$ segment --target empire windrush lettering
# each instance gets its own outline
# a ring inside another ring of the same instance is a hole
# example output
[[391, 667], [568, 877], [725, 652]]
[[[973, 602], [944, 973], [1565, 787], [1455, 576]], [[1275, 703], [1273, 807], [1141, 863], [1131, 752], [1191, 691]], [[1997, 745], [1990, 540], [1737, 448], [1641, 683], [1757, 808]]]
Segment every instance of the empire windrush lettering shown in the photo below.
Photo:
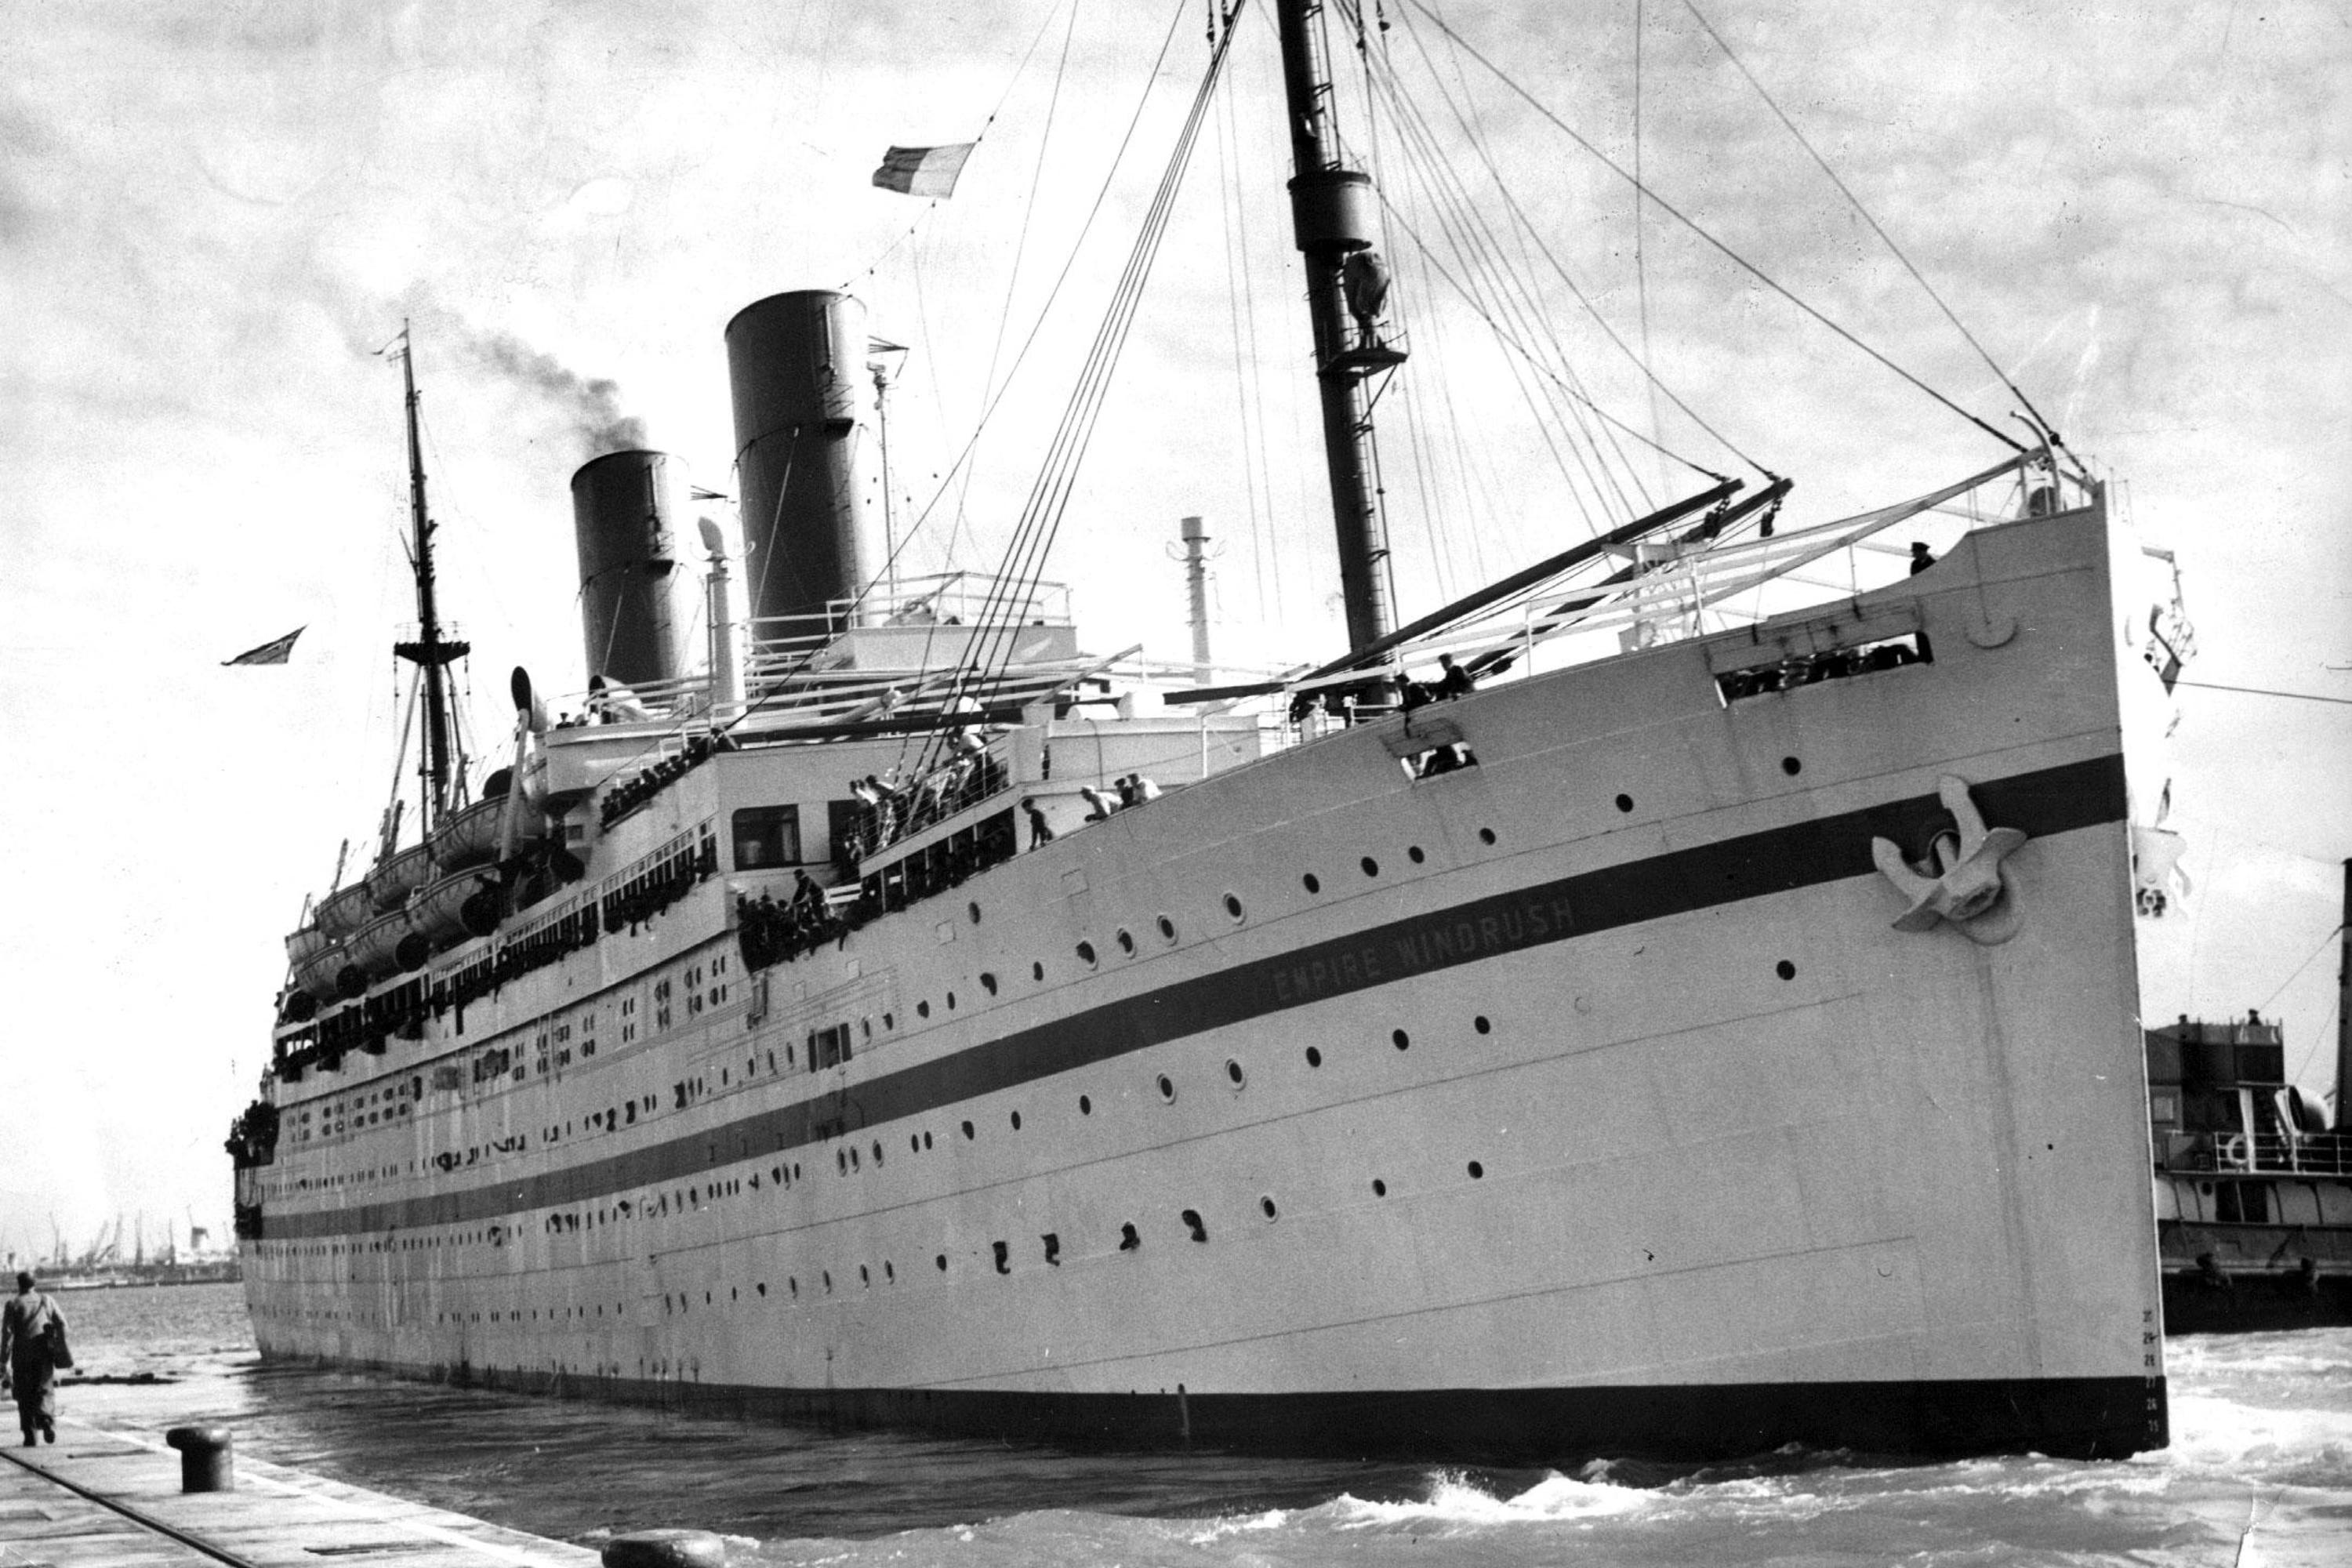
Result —
[[1268, 973], [1276, 1005], [1287, 1006], [1404, 979], [1426, 972], [1542, 944], [1576, 934], [1570, 900], [1564, 894], [1513, 895], [1391, 927], [1379, 942], [1354, 938], [1298, 954]]

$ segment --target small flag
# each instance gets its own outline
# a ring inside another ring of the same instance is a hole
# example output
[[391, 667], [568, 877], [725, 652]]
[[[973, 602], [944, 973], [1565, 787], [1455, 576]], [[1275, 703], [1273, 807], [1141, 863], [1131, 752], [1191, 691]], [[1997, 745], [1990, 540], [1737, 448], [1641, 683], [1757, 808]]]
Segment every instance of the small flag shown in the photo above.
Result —
[[951, 195], [961, 171], [975, 142], [933, 147], [890, 147], [871, 180], [875, 186], [922, 197], [945, 198]]
[[295, 631], [248, 650], [223, 662], [223, 667], [255, 665], [281, 665], [287, 663], [296, 640], [307, 627], [298, 627]]

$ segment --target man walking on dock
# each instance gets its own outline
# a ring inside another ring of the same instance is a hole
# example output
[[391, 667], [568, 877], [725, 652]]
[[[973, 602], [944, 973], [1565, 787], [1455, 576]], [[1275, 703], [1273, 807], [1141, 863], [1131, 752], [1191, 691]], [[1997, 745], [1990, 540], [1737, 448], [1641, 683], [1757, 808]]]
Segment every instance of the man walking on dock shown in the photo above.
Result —
[[35, 1446], [37, 1434], [53, 1445], [56, 1439], [53, 1382], [57, 1364], [52, 1356], [53, 1341], [61, 1340], [66, 1321], [53, 1300], [36, 1289], [35, 1275], [22, 1270], [15, 1277], [18, 1293], [0, 1308], [0, 1389], [12, 1384], [26, 1447]]

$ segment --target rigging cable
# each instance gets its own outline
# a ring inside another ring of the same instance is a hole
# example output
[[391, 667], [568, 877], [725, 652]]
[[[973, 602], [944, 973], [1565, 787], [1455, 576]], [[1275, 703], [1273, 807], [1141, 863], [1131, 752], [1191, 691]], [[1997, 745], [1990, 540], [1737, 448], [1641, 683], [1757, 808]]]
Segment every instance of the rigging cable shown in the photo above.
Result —
[[[1263, 397], [1258, 398], [1254, 420], [1251, 381], [1255, 339], [1254, 314], [1247, 302], [1248, 259], [1244, 212], [1235, 169], [1239, 142], [1233, 94], [1221, 100], [1222, 117], [1218, 125], [1219, 211], [1228, 282], [1228, 321], [1232, 335], [1237, 431], [1260, 624], [1267, 621], [1266, 582], [1257, 462], [1254, 460], [1252, 434], [1263, 421]], [[1244, 347], [1244, 315], [1250, 315], [1248, 352]]]
[[[1522, 347], [1521, 353], [1572, 400], [1567, 411], [1553, 410], [1591, 451], [1590, 463], [1581, 447], [1570, 446], [1602, 514], [1633, 510], [1599, 438], [1584, 423], [1588, 413], [1599, 414], [1597, 405], [1583, 387], [1557, 334], [1549, 327], [1537, 290], [1509, 262], [1501, 242], [1439, 150], [1435, 134], [1391, 72], [1385, 84], [1391, 110], [1420, 154], [1412, 166], [1427, 191], [1448, 238], [1467, 270], [1486, 275], [1497, 306], [1521, 323], [1517, 335], [1525, 339], [1539, 335], [1549, 343], [1557, 369]], [[1481, 136], [1447, 96], [1458, 125], [1475, 144]], [[1411, 230], [1410, 221], [1383, 197], [1384, 206]], [[1617, 465], [1631, 472], [1621, 449], [1611, 440]], [[1588, 531], [1599, 531], [1591, 509], [1584, 509]], [[1489, 174], [1501, 184], [1488, 159]], [[1517, 235], [1524, 254], [1526, 233]], [[1615, 491], [1613, 504], [1604, 490]], [[1550, 433], [1540, 431], [1549, 446]], [[1521, 395], [1528, 395], [1522, 379]]]
[[[1638, 354], [1610, 324], [1548, 246], [1496, 166], [1483, 137], [1473, 134], [1472, 141], [1495, 184], [1520, 226], [1535, 237], [1538, 248], [1582, 309], [1627, 360], [1640, 369], [1654, 396], [1662, 394], [1680, 411], [1728, 452], [1769, 479], [1779, 476], [1741, 449], [1695, 411], [1669, 384], [1651, 369], [1648, 356], [1647, 319], [1644, 314], [1644, 350]], [[1408, 30], [1458, 122], [1463, 122], [1463, 111], [1444, 88], [1436, 66], [1417, 31]], [[1674, 458], [1673, 451], [1655, 440], [1647, 442], [1654, 449]], [[1645, 193], [1637, 184], [1637, 201]], [[1631, 434], [1631, 428], [1612, 420]]]
[[[1853, 346], [1946, 408], [1979, 428], [2016, 453], [2027, 453], [2028, 448], [1984, 419], [1969, 412], [1802, 300], [1652, 189], [1636, 186], [1662, 210], [1751, 276]], [[1428, 7], [1424, 0], [1404, 0], [1561, 133], [1621, 178], [1633, 184], [1634, 176], [1572, 128]]]
[[1662, 412], [1658, 403], [1660, 389], [1655, 378], [1651, 312], [1646, 274], [1643, 173], [1643, 109], [1644, 24], [1644, 0], [1634, 0], [1632, 124], [1634, 185], [1633, 232], [1641, 343], [1641, 363], [1649, 381], [1653, 435], [1663, 432]]
[[[977, 691], [1003, 689], [1017, 637], [1025, 632], [1025, 601], [1034, 592], [1075, 488], [1076, 481], [1172, 213], [1178, 191], [1208, 112], [1234, 34], [1230, 26], [1215, 47], [1079, 375], [1004, 555], [1003, 564], [984, 598], [969, 653], [949, 687], [945, 703], [950, 711], [976, 703]], [[931, 736], [921, 772], [948, 742], [944, 732]]]
[[[1026, 68], [1053, 18], [1055, 10], [1048, 10], [1021, 62], [1015, 67], [997, 101], [971, 142], [974, 152], [986, 138]], [[904, 231], [899, 235], [863, 269], [840, 285], [841, 291], [848, 291], [858, 278], [869, 277], [903, 244], [912, 237], [919, 226], [939, 206], [940, 198], [932, 198]]]
[[[917, 537], [956, 481], [956, 477], [971, 458], [978, 443], [1036, 342], [1064, 285], [1067, 282], [1085, 241], [1097, 217], [1150, 100], [1151, 87], [1172, 46], [1183, 11], [1180, 5], [1161, 46], [1129, 121], [1064, 264], [1019, 349], [1003, 384], [982, 409], [964, 444], [920, 512], [916, 516], [886, 563], [886, 573]], [[870, 583], [851, 604], [853, 611], [859, 606], [872, 586]]]
[[[1063, 88], [1078, 11], [1077, 0], [1071, 0], [1064, 37], [1042, 129], [1036, 158], [1018, 233], [982, 389], [983, 403], [993, 389], [1039, 190]], [[947, 544], [942, 553], [951, 566], [956, 540], [967, 521], [967, 504], [978, 466], [976, 462], [965, 468]]]
[[2063, 447], [2063, 444], [2030, 400], [1987, 352], [1914, 264], [1781, 108], [1692, 0], [1683, 2], [1726, 58], [1729, 59], [1775, 116], [1862, 217], [2001, 383], [2022, 404], [2034, 424], [2049, 436], [2053, 443]]

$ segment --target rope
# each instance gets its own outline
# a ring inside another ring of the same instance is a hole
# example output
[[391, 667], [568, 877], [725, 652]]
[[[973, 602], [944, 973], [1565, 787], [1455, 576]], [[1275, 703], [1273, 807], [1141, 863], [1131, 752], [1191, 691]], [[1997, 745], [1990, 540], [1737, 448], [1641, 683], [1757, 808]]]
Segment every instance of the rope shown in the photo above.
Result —
[[[988, 403], [932, 496], [908, 527], [885, 565], [893, 567], [929, 519], [975, 451], [980, 439], [1035, 343], [1101, 208], [1150, 100], [1151, 89], [1173, 43], [1182, 13], [1179, 6], [1118, 148], [1055, 281], [996, 394]], [[854, 611], [871, 589], [870, 583], [851, 606]]]
[[[1234, 35], [1230, 25], [1214, 49], [1092, 345], [1005, 553], [1004, 563], [978, 614], [979, 633], [950, 690], [945, 706], [951, 711], [978, 690], [1001, 691], [1015, 639], [1025, 630], [1010, 612], [1014, 605], [1033, 594], [1055, 539], [1167, 226]], [[947, 740], [940, 733], [927, 746], [923, 765], [927, 768]]]
[[1844, 341], [1943, 406], [2016, 452], [2026, 453], [2030, 449], [1983, 419], [1958, 405], [1799, 297], [1655, 192], [1635, 181], [1634, 176], [1576, 131], [1459, 34], [1422, 0], [1406, 0], [1462, 51], [1475, 60], [1570, 141], [1750, 276]]
[[[972, 146], [975, 152], [994, 124], [1028, 65], [1059, 5], [1048, 10], [1023, 58], [1007, 80], [1003, 90], [973, 140]], [[912, 238], [921, 225], [938, 207], [941, 198], [932, 198], [905, 230], [864, 268], [840, 286], [841, 291], [848, 291], [858, 278], [869, 277], [901, 246]], [[1075, 0], [1071, 17], [1075, 23]]]
[[[1510, 187], [1503, 179], [1503, 173], [1494, 165], [1494, 156], [1486, 149], [1486, 143], [1477, 136], [1473, 136], [1473, 146], [1477, 149], [1477, 154], [1486, 167], [1486, 173], [1496, 184], [1496, 190], [1503, 194], [1503, 199], [1509, 205], [1512, 215], [1536, 239], [1536, 249], [1543, 252], [1543, 258], [1552, 264], [1552, 272], [1559, 276], [1559, 283], [1566, 284], [1570, 294], [1576, 297], [1576, 303], [1585, 309], [1585, 315], [1590, 315], [1595, 327], [1599, 327], [1606, 337], [1640, 372], [1651, 389], [1651, 395], [1662, 393], [1693, 423], [1710, 436], [1723, 449], [1752, 468], [1769, 479], [1777, 476], [1737, 447], [1726, 435], [1699, 416], [1697, 412], [1666, 384], [1664, 379], [1649, 367], [1649, 323], [1644, 305], [1644, 323], [1641, 326], [1644, 334], [1644, 350], [1638, 355], [1618, 333], [1580, 287], [1576, 287], [1576, 281], [1569, 273], [1569, 269], [1552, 252], [1552, 246], [1543, 243], [1543, 235], [1527, 215], [1527, 209], [1519, 206], [1519, 198], [1510, 194]], [[1437, 81], [1437, 61], [1433, 61], [1428, 53], [1428, 45], [1423, 45], [1420, 33], [1412, 33], [1414, 47], [1421, 51], [1421, 58], [1430, 70], [1430, 78]], [[1645, 442], [1652, 449], [1655, 449], [1698, 472], [1707, 472], [1705, 468], [1699, 468], [1657, 442]], [[1441, 79], [1436, 90], [1446, 96], [1446, 106], [1454, 109], [1454, 119], [1462, 120], [1461, 109], [1454, 105], [1454, 95], [1444, 89], [1444, 83]], [[1632, 435], [1633, 431], [1626, 426], [1617, 426]], [[1651, 416], [1651, 421], [1656, 421], [1656, 410]]]
[[2053, 444], [2064, 445], [2022, 391], [2008, 376], [1824, 158], [1799, 129], [1692, 0], [1683, 2], [1718, 48], [1740, 72], [1769, 110], [1892, 253], [2005, 387], [2021, 403], [2038, 427], [2048, 433]]

